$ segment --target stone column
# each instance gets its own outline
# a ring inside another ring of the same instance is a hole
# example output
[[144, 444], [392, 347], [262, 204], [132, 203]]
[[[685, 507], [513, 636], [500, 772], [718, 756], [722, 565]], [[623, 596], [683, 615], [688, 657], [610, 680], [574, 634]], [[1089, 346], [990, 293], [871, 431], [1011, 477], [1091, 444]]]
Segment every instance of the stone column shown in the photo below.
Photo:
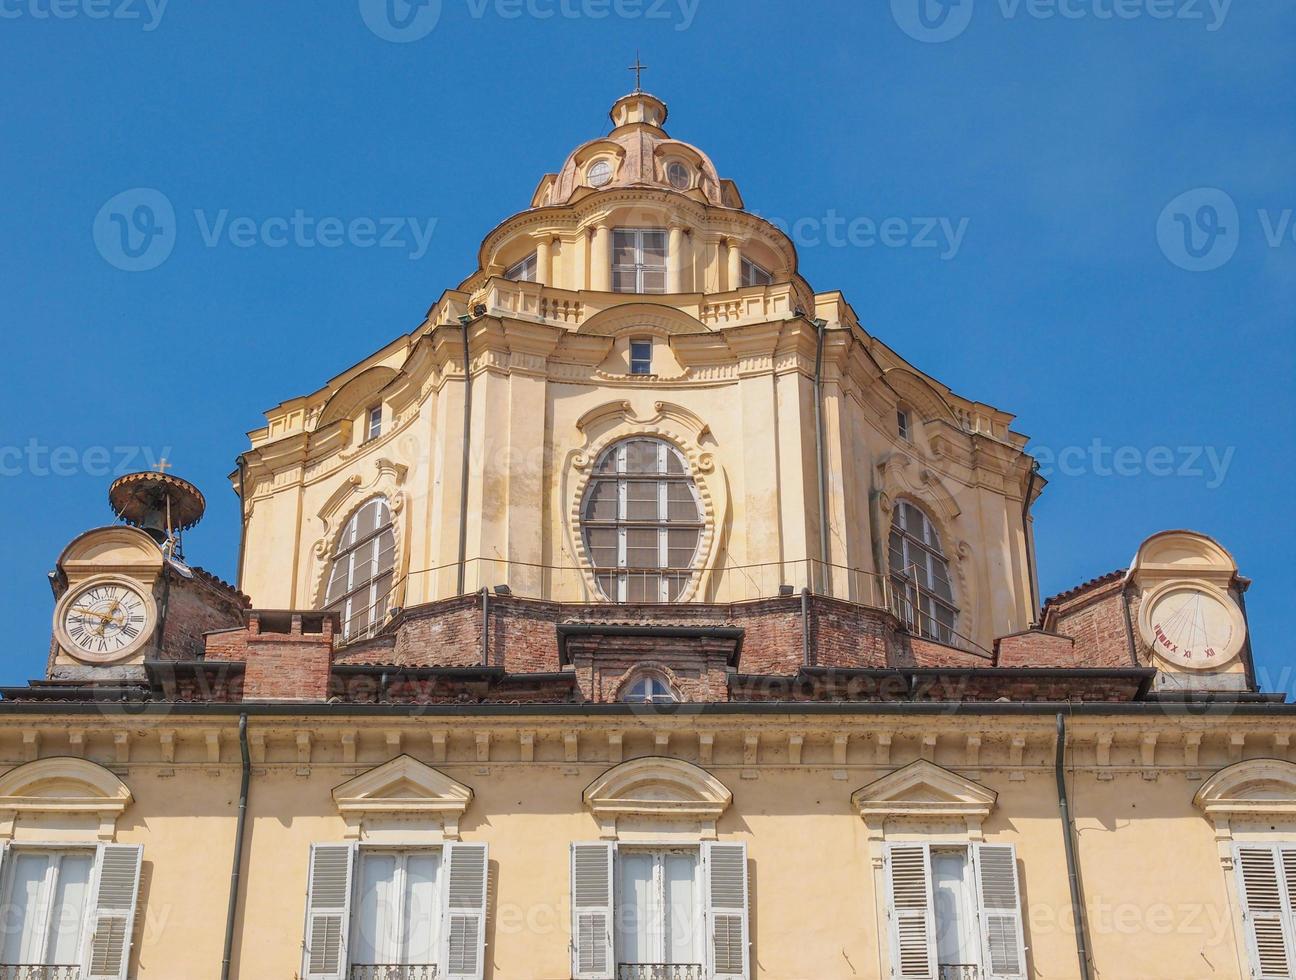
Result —
[[666, 292], [671, 295], [685, 292], [683, 282], [684, 258], [684, 243], [685, 239], [683, 227], [674, 223], [669, 230], [668, 254], [667, 259], [667, 283]]
[[738, 239], [730, 238], [728, 242], [728, 275], [727, 290], [732, 291], [740, 288], [742, 280], [742, 244]]
[[551, 286], [552, 274], [551, 237], [547, 234], [537, 243], [537, 258], [536, 279], [537, 283], [543, 286]]
[[611, 292], [611, 231], [607, 225], [602, 223], [594, 228], [591, 256], [590, 283], [589, 288], [595, 291]]

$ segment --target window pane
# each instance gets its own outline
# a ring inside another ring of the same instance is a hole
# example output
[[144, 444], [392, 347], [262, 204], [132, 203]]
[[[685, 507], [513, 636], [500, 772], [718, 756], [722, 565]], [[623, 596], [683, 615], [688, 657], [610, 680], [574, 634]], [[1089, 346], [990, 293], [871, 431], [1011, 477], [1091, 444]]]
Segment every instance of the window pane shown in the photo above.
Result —
[[614, 292], [627, 293], [634, 293], [638, 292], [637, 281], [637, 274], [635, 268], [614, 268], [612, 278], [612, 288]]
[[662, 601], [662, 578], [659, 573], [649, 572], [629, 572], [627, 578], [626, 601], [631, 602], [655, 603]]
[[659, 519], [660, 507], [658, 496], [659, 483], [644, 481], [629, 481], [626, 485], [626, 519], [634, 521], [655, 521]]
[[587, 546], [595, 568], [614, 568], [618, 566], [618, 547], [619, 533], [616, 528], [590, 528], [587, 533]]
[[363, 855], [360, 865], [360, 883], [352, 959], [357, 963], [372, 964], [395, 963], [399, 954], [399, 923], [395, 920], [398, 913], [395, 883], [397, 864], [397, 855], [378, 852]]
[[42, 936], [34, 930], [39, 930], [39, 902], [49, 864], [49, 857], [42, 854], [20, 852], [16, 857], [10, 856], [11, 879], [10, 906], [0, 920], [0, 928], [4, 929], [3, 962], [7, 964], [29, 964], [38, 962], [41, 957]]
[[667, 473], [673, 475], [688, 475], [689, 471], [680, 453], [672, 448], [668, 448], [666, 455], [667, 463]]
[[704, 962], [702, 954], [703, 946], [697, 925], [698, 909], [695, 883], [697, 858], [693, 853], [669, 853], [665, 855], [663, 874], [665, 893], [665, 906], [668, 913], [665, 923], [665, 962], [683, 964]]
[[932, 855], [933, 889], [938, 961], [940, 965], [973, 965], [979, 962], [977, 935], [972, 903], [973, 897], [966, 851], [934, 851]]
[[618, 855], [619, 875], [619, 901], [616, 905], [617, 962], [632, 964], [657, 962], [655, 948], [652, 910], [654, 903], [652, 893], [654, 862], [651, 854], [623, 851]]
[[626, 532], [626, 550], [627, 568], [652, 569], [660, 566], [659, 541], [659, 532], [655, 529], [629, 528]]
[[51, 912], [49, 939], [44, 964], [72, 964], [80, 961], [80, 948], [89, 896], [89, 884], [94, 861], [90, 854], [65, 855], [59, 863], [58, 875]]
[[658, 444], [653, 442], [640, 440], [628, 443], [626, 447], [626, 472], [630, 474], [657, 474], [659, 470], [658, 460], [659, 454]]
[[587, 502], [585, 516], [587, 520], [598, 521], [615, 521], [617, 517], [618, 486], [616, 481], [595, 481], [591, 485]]
[[646, 294], [662, 294], [666, 292], [666, 275], [664, 270], [654, 270], [645, 268], [642, 273], [642, 286], [641, 293]]
[[669, 483], [667, 488], [668, 508], [668, 518], [673, 521], [695, 522], [700, 519], [699, 509], [691, 489], [688, 485], [677, 482]]
[[436, 962], [438, 941], [439, 919], [436, 898], [441, 856], [435, 851], [409, 854], [406, 865], [406, 885], [403, 924], [406, 953], [403, 963], [430, 965]]
[[644, 266], [659, 266], [664, 268], [666, 260], [667, 246], [667, 235], [664, 230], [643, 231], [643, 256], [641, 261]]
[[701, 532], [697, 529], [669, 529], [668, 534], [668, 567], [675, 569], [686, 569], [691, 567], [700, 537]]

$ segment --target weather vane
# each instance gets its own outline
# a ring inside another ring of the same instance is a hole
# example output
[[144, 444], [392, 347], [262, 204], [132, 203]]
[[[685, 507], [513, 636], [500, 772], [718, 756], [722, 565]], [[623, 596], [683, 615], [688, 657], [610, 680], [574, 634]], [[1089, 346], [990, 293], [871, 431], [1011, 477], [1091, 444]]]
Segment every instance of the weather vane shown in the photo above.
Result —
[[636, 64], [627, 69], [636, 73], [636, 87], [635, 92], [638, 93], [642, 92], [642, 72], [649, 67], [642, 64], [639, 51], [636, 51]]

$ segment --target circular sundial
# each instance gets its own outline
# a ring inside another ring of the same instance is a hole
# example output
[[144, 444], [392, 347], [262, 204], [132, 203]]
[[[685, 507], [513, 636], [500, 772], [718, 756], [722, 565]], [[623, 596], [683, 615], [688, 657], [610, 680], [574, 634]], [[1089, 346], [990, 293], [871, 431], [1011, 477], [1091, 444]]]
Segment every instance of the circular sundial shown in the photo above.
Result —
[[1245, 624], [1240, 610], [1230, 598], [1211, 589], [1196, 584], [1174, 584], [1149, 595], [1140, 613], [1140, 624], [1144, 639], [1160, 658], [1183, 668], [1197, 670], [1217, 668], [1229, 662], [1241, 652], [1246, 634]]

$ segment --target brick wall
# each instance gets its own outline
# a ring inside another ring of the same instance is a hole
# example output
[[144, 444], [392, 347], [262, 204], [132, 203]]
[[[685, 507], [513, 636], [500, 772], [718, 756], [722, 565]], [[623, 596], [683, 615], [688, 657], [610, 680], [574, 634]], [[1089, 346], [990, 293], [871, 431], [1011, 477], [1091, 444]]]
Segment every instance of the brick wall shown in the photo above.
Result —
[[[1050, 600], [1045, 609], [1043, 624], [1045, 630], [1071, 638], [1075, 645], [1074, 660], [1068, 665], [1092, 667], [1118, 667], [1139, 666], [1131, 651], [1130, 628], [1125, 615], [1124, 577], [1109, 577]], [[1131, 606], [1129, 623], [1136, 621], [1137, 609]]]
[[209, 637], [208, 660], [243, 660], [247, 665], [243, 680], [243, 697], [249, 700], [304, 700], [325, 701], [329, 695], [334, 633], [337, 627], [336, 613], [280, 613], [252, 611], [247, 614], [247, 624], [244, 630], [215, 633]]
[[160, 658], [165, 659], [197, 659], [205, 654], [207, 633], [242, 625], [245, 599], [229, 587], [212, 579], [204, 573], [195, 571], [195, 578], [186, 578], [168, 566], [164, 571], [166, 578], [162, 592], [165, 614], [160, 641]]

